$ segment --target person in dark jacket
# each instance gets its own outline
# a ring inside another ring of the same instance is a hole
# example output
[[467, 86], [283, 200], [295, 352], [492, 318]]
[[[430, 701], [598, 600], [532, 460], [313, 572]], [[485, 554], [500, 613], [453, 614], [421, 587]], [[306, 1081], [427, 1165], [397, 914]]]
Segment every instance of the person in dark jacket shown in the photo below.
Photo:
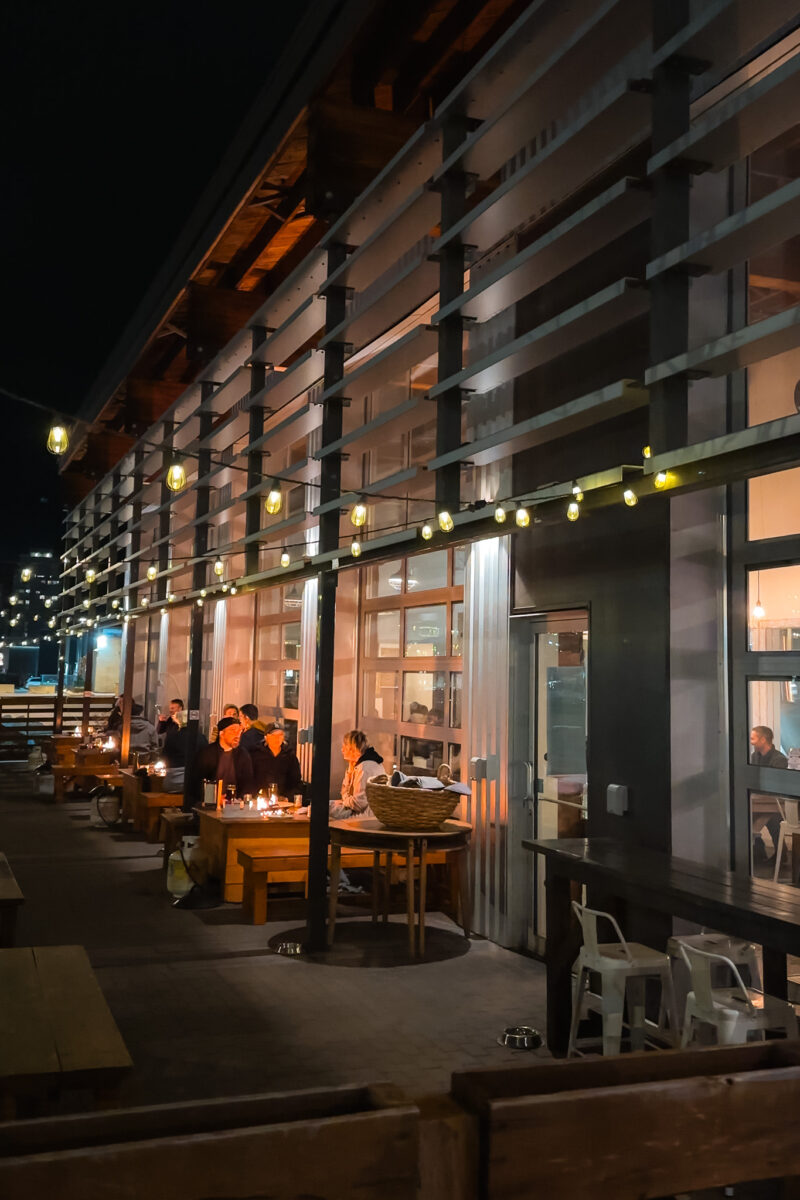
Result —
[[255, 704], [243, 704], [238, 712], [243, 731], [240, 743], [249, 753], [252, 761], [257, 790], [266, 789], [267, 783], [267, 754], [264, 736], [264, 725], [258, 720], [259, 710]]
[[242, 729], [238, 721], [231, 717], [220, 720], [218, 728], [218, 740], [200, 750], [195, 757], [190, 774], [190, 784], [185, 793], [184, 808], [191, 809], [202, 800], [202, 780], [223, 780], [223, 793], [231, 784], [235, 789], [236, 796], [255, 795], [257, 790], [250, 755], [240, 744]]
[[156, 725], [156, 732], [161, 737], [165, 736], [169, 733], [182, 727], [182, 721], [179, 715], [183, 713], [184, 706], [182, 699], [176, 698], [169, 701], [168, 712], [166, 715], [160, 715]]
[[266, 730], [264, 737], [265, 743], [265, 781], [263, 786], [266, 791], [275, 791], [278, 795], [291, 799], [302, 791], [301, 769], [297, 756], [285, 743], [285, 731], [278, 724], [271, 724]]

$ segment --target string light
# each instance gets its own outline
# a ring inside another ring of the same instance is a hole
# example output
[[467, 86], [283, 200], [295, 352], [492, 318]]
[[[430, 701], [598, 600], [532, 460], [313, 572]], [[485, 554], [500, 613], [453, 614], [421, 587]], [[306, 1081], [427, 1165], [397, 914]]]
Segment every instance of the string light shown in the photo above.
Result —
[[434, 532], [432, 526], [427, 522], [422, 525], [420, 532], [422, 538], [427, 541], [431, 540]]
[[221, 577], [224, 572], [224, 565], [221, 559], [218, 558], [214, 563], [213, 568], [214, 572], [217, 577]]
[[362, 549], [361, 544], [356, 538], [351, 542], [350, 551], [353, 558], [357, 558], [361, 555]]
[[577, 482], [574, 482], [572, 488], [572, 493], [575, 500], [579, 505], [583, 501], [584, 495], [580, 486]]
[[95, 569], [90, 567], [86, 570], [85, 575], [85, 580], [87, 584], [93, 583], [96, 579], [96, 573]]
[[642, 455], [644, 459], [650, 459], [652, 456], [652, 447], [648, 444], [643, 447], [642, 451]]
[[119, 599], [114, 599], [112, 600], [111, 605], [113, 609], [118, 609], [120, 603]]
[[268, 514], [275, 515], [281, 511], [283, 503], [282, 492], [279, 483], [273, 480], [265, 501], [265, 508]]
[[494, 516], [495, 521], [499, 524], [504, 524], [507, 519], [507, 515], [506, 511], [502, 505], [499, 504], [495, 507]]
[[169, 603], [173, 603], [176, 599], [176, 597], [174, 593], [169, 593], [167, 599]]
[[653, 480], [654, 486], [657, 490], [662, 490], [667, 486], [668, 480], [668, 476], [667, 472], [661, 471], [655, 475]]
[[207, 590], [203, 587], [200, 591], [200, 596], [201, 598], [205, 598], [207, 594]]
[[171, 464], [167, 472], [165, 480], [166, 487], [171, 491], [178, 492], [185, 488], [187, 480], [185, 468], [182, 463], [176, 461]]
[[204, 603], [204, 601], [202, 597], [198, 597], [196, 601], [196, 605], [201, 608], [203, 607]]
[[89, 609], [90, 605], [90, 603], [89, 599], [84, 599], [82, 603], [82, 604], [85, 609]]
[[69, 438], [67, 430], [63, 425], [56, 423], [50, 428], [47, 440], [47, 449], [52, 455], [60, 456], [64, 454], [68, 448], [69, 444]]
[[288, 568], [291, 560], [288, 550], [284, 548], [281, 554], [280, 559], [280, 566], [283, 568]]
[[520, 506], [516, 509], [515, 518], [516, 523], [519, 528], [527, 528], [530, 524], [530, 514], [527, 508]]
[[158, 572], [156, 567], [153, 563], [147, 568], [146, 575], [147, 579], [151, 582], [155, 580]]
[[638, 498], [636, 494], [632, 489], [629, 488], [624, 490], [623, 495], [623, 500], [628, 507], [635, 507], [638, 503]]
[[230, 588], [230, 592], [231, 596], [236, 595], [237, 591], [236, 585], [232, 585]]
[[752, 616], [757, 620], [763, 619], [766, 615], [766, 611], [760, 599], [760, 572], [756, 572], [757, 597], [756, 602], [752, 609]]
[[21, 578], [22, 582], [29, 582], [32, 577], [32, 570], [28, 567], [24, 567], [21, 572]]
[[452, 532], [454, 525], [453, 518], [449, 511], [445, 509], [440, 511], [438, 514], [438, 521], [439, 529], [446, 534]]
[[353, 507], [350, 514], [350, 520], [353, 526], [357, 528], [361, 528], [366, 524], [367, 516], [367, 506], [362, 497]]
[[569, 521], [574, 522], [578, 520], [580, 516], [580, 506], [578, 502], [573, 500], [569, 504], [567, 508], [567, 517]]
[[142, 600], [141, 603], [143, 607], [147, 607], [149, 604], [149, 599], [146, 595]]

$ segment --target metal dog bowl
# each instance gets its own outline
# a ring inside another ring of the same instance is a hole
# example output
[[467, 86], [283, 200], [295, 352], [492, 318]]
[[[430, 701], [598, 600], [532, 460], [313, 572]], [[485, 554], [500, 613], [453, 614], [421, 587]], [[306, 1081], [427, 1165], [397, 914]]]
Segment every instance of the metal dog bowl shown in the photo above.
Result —
[[303, 948], [300, 942], [281, 942], [276, 947], [275, 952], [285, 956], [301, 956]]
[[498, 1044], [505, 1047], [518, 1050], [531, 1050], [538, 1049], [542, 1044], [542, 1037], [535, 1028], [527, 1026], [510, 1026], [496, 1039]]

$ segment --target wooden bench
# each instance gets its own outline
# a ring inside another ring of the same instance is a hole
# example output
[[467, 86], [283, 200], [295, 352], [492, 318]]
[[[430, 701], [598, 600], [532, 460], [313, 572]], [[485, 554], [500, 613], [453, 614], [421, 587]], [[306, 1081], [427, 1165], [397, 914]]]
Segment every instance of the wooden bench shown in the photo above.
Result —
[[[308, 864], [308, 851], [302, 852], [296, 844], [279, 842], [273, 845], [255, 847], [237, 850], [238, 863], [243, 869], [244, 877], [242, 902], [245, 914], [253, 924], [259, 925], [267, 922], [267, 891], [269, 882], [307, 882]], [[346, 868], [374, 868], [376, 856], [369, 852], [353, 852], [342, 855], [342, 866]]]
[[54, 781], [54, 799], [56, 803], [61, 803], [65, 800], [67, 784], [80, 779], [85, 780], [95, 779], [106, 782], [111, 788], [122, 787], [123, 782], [118, 766], [113, 764], [107, 765], [77, 765], [61, 767], [55, 766], [51, 769]]
[[0, 852], [0, 947], [10, 947], [14, 945], [17, 914], [18, 908], [24, 901], [24, 896], [12, 872], [5, 855]]
[[82, 945], [0, 949], [0, 990], [3, 1018], [0, 1022], [0, 1108], [4, 1117], [14, 1118], [18, 1101], [23, 1098], [40, 1102], [53, 1091], [69, 1086], [93, 1088], [98, 1102], [105, 1103], [110, 1090], [133, 1064]]
[[159, 840], [159, 832], [162, 814], [165, 810], [173, 808], [180, 808], [184, 796], [180, 793], [150, 792], [140, 792], [134, 801], [133, 816], [133, 830], [139, 832], [143, 832], [148, 842], [155, 842]]
[[160, 810], [160, 822], [158, 840], [163, 843], [163, 863], [165, 870], [168, 865], [170, 855], [178, 846], [183, 836], [190, 834], [196, 829], [196, 818], [194, 812], [187, 812], [179, 807], [172, 807]]

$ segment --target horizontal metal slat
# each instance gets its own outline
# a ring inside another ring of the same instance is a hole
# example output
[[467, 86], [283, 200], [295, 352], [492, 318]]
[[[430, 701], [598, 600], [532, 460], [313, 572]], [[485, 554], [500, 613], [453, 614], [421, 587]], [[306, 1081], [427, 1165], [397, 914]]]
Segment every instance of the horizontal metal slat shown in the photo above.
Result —
[[800, 304], [757, 323], [742, 328], [681, 355], [676, 356], [648, 369], [644, 381], [649, 386], [666, 378], [682, 374], [717, 377], [800, 346]]

